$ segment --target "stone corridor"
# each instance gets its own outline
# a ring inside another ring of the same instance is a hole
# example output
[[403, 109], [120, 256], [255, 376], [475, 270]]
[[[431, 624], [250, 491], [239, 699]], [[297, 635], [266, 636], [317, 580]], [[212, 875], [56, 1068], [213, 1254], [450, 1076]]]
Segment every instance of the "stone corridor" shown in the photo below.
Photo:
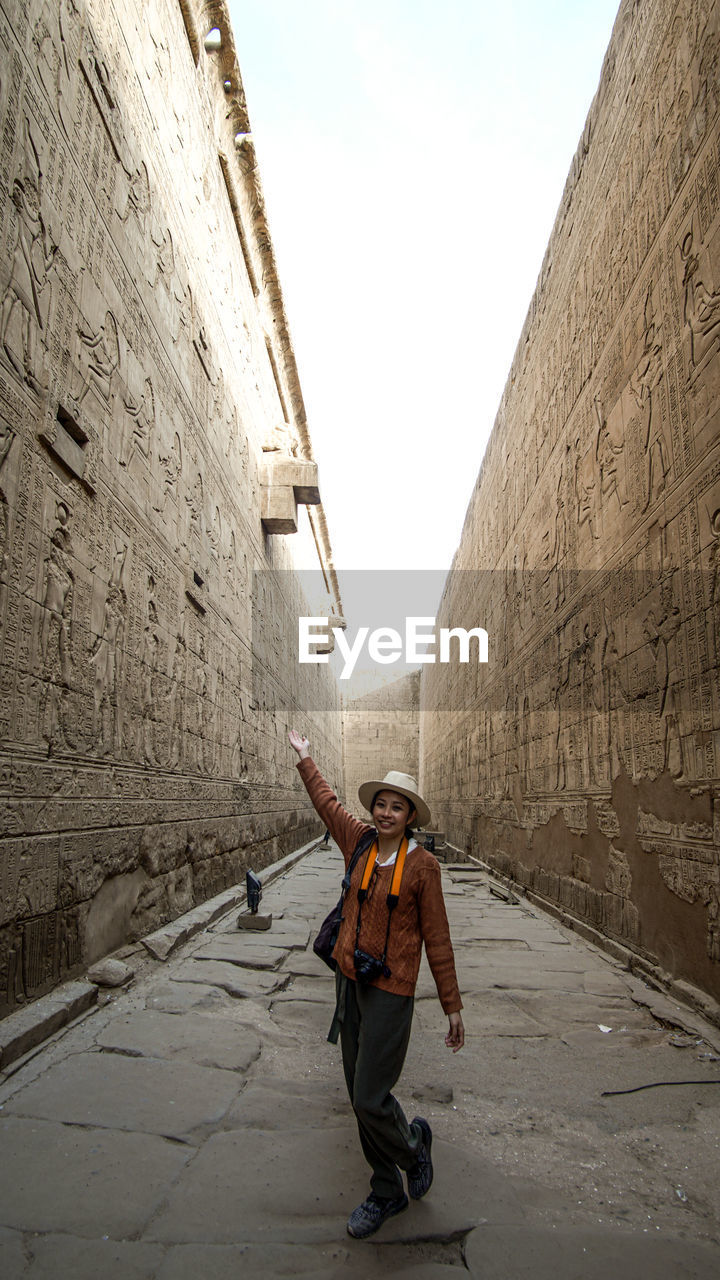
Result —
[[637, 980], [625, 969], [479, 870], [447, 866], [443, 878], [465, 1008], [467, 1046], [455, 1057], [443, 1045], [445, 1023], [427, 967], [420, 972], [413, 1039], [398, 1093], [409, 1114], [423, 1113], [433, 1126], [436, 1178], [429, 1197], [386, 1225], [371, 1242], [352, 1242], [345, 1235], [346, 1215], [366, 1193], [367, 1177], [345, 1093], [338, 1050], [325, 1041], [333, 1004], [333, 981], [309, 943], [338, 889], [339, 853], [318, 846], [266, 887], [261, 908], [274, 916], [269, 932], [239, 931], [236, 908], [158, 962], [142, 946], [126, 957], [135, 979], [0, 1077], [0, 1270], [4, 1279], [163, 1280], [299, 1276], [314, 1280], [391, 1275], [400, 1280], [471, 1276], [491, 1280], [629, 1277], [711, 1280], [720, 1264], [717, 1188], [720, 1177], [720, 1042], [717, 1031]]

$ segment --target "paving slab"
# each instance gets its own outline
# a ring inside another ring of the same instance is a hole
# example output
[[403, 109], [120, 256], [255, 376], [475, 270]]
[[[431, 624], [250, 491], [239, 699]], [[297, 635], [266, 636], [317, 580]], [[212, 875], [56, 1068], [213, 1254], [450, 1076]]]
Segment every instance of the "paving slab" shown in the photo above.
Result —
[[328, 968], [324, 966], [326, 975], [318, 975], [309, 977], [301, 975], [294, 977], [292, 983], [289, 987], [273, 996], [273, 1007], [279, 1004], [307, 1001], [318, 1002], [333, 1008], [336, 1002], [336, 992], [334, 979]]
[[208, 940], [193, 952], [193, 961], [220, 961], [251, 969], [270, 970], [277, 968], [287, 952], [276, 947], [265, 944], [246, 944], [244, 938], [251, 935], [227, 935]]
[[121, 1054], [97, 1052], [74, 1055], [52, 1067], [37, 1080], [18, 1091], [5, 1106], [5, 1114], [61, 1121], [65, 1124], [85, 1125], [186, 1139], [195, 1128], [217, 1122], [225, 1113], [243, 1085], [234, 1072], [215, 1070], [185, 1062], [125, 1056]]
[[23, 1237], [21, 1233], [0, 1227], [0, 1275], [5, 1280], [20, 1280], [25, 1277], [27, 1261], [24, 1248]]
[[409, 1255], [413, 1250], [396, 1245], [388, 1247], [376, 1244], [372, 1241], [349, 1242], [348, 1248], [336, 1245], [194, 1245], [178, 1246], [169, 1250], [155, 1280], [224, 1280], [236, 1276], [243, 1280], [266, 1280], [283, 1277], [302, 1277], [306, 1280], [381, 1280], [386, 1277], [401, 1280], [458, 1280], [458, 1266], [423, 1261], [421, 1255], [409, 1261], [408, 1266], [398, 1266], [398, 1254]]
[[199, 1011], [227, 1016], [232, 1016], [238, 1008], [238, 1001], [221, 988], [202, 983], [177, 983], [169, 980], [153, 986], [145, 996], [145, 1007], [179, 1015], [192, 1011]]
[[124, 1239], [143, 1230], [192, 1153], [192, 1148], [149, 1134], [114, 1132], [9, 1116], [0, 1120], [0, 1141], [3, 1156], [0, 1166], [0, 1225], [30, 1232], [65, 1231], [82, 1237]]
[[[162, 1246], [109, 1239], [85, 1240], [58, 1234], [51, 1234], [30, 1240], [29, 1248], [32, 1260], [22, 1280], [91, 1280], [152, 1280], [163, 1260], [164, 1251]], [[6, 1275], [2, 1280], [11, 1280]]]
[[283, 960], [280, 967], [283, 972], [288, 972], [294, 976], [299, 976], [315, 977], [319, 979], [332, 979], [332, 973], [328, 966], [310, 949], [304, 952], [296, 951], [290, 952]]
[[122, 1017], [117, 1017], [97, 1036], [97, 1043], [105, 1047], [153, 1058], [181, 1058], [201, 1066], [228, 1070], [245, 1073], [261, 1054], [261, 1038], [248, 1027], [241, 1028], [218, 1018], [191, 1012], [180, 1018], [173, 1014], [154, 1010], [139, 1010]]
[[332, 1020], [334, 1004], [321, 1000], [311, 1000], [274, 1001], [271, 1007], [271, 1016], [278, 1026], [302, 1031], [306, 1036], [319, 1046], [326, 1041]]
[[[176, 1243], [233, 1243], [239, 1238], [249, 1243], [262, 1241], [307, 1243], [341, 1239], [351, 1209], [368, 1193], [368, 1171], [359, 1149], [354, 1123], [348, 1125], [266, 1132], [252, 1129], [213, 1135], [170, 1191], [167, 1204], [146, 1232], [145, 1239]], [[435, 1176], [432, 1198], [410, 1203], [409, 1210], [384, 1224], [384, 1241], [446, 1238], [484, 1221], [508, 1224], [524, 1220], [523, 1207], [511, 1184], [488, 1163], [439, 1139], [433, 1145]]]
[[237, 999], [268, 996], [284, 987], [288, 981], [288, 974], [273, 975], [245, 968], [225, 961], [188, 959], [180, 964], [172, 973], [172, 981], [179, 983], [197, 983], [218, 987]]
[[344, 1080], [334, 1084], [312, 1080], [294, 1081], [285, 1079], [279, 1080], [266, 1077], [261, 1081], [250, 1082], [231, 1106], [223, 1122], [224, 1130], [247, 1128], [269, 1131], [293, 1129], [301, 1116], [304, 1127], [311, 1128], [342, 1124], [346, 1129], [351, 1111]]
[[[467, 1036], [543, 1036], [548, 1033], [543, 1024], [530, 1014], [517, 1007], [512, 998], [504, 993], [493, 991], [485, 993], [482, 1000], [468, 1002], [463, 1010], [463, 1020]], [[429, 994], [427, 998], [416, 999], [415, 1014], [421, 1029], [437, 1032], [438, 1027], [444, 1023], [444, 1017], [438, 1003], [436, 994]]]
[[720, 1250], [717, 1246], [700, 1244], [655, 1232], [639, 1235], [605, 1226], [604, 1230], [569, 1227], [559, 1222], [556, 1227], [539, 1228], [520, 1225], [510, 1233], [499, 1230], [493, 1225], [481, 1227], [471, 1233], [465, 1247], [466, 1266], [474, 1280], [556, 1280], [560, 1277], [575, 1277], [582, 1280], [643, 1280], [716, 1280], [720, 1270]]

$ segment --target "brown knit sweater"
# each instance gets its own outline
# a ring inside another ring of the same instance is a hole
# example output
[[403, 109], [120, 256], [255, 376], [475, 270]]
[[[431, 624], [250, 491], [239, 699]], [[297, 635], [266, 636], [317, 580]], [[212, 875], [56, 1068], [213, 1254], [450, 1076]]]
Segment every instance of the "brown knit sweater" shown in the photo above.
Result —
[[[418, 846], [407, 855], [401, 885], [398, 904], [393, 913], [386, 961], [391, 973], [390, 978], [378, 978], [373, 986], [407, 997], [414, 994], [419, 968], [423, 941], [443, 1009], [447, 1015], [462, 1009], [442, 889], [440, 868], [433, 854]], [[300, 760], [297, 766], [314, 807], [342, 851], [347, 868], [359, 840], [371, 827], [350, 815], [339, 802], [310, 757]], [[388, 915], [386, 899], [391, 883], [393, 867], [376, 867], [362, 912], [359, 948], [379, 958], [384, 947]], [[367, 855], [362, 855], [353, 871], [351, 887], [345, 899], [344, 918], [333, 955], [342, 973], [353, 980], [355, 976], [353, 960], [358, 910], [357, 894]]]

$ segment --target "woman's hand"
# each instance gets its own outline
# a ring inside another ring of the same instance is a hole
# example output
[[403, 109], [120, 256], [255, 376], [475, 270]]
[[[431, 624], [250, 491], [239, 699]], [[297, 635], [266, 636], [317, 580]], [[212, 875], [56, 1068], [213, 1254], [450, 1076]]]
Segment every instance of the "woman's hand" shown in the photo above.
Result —
[[289, 741], [292, 748], [297, 752], [298, 756], [302, 759], [309, 757], [310, 753], [310, 747], [309, 740], [303, 735], [293, 729], [289, 731]]
[[445, 1038], [445, 1044], [452, 1049], [453, 1053], [457, 1052], [463, 1047], [465, 1038], [464, 1027], [462, 1017], [460, 1012], [448, 1014], [449, 1018], [449, 1031]]

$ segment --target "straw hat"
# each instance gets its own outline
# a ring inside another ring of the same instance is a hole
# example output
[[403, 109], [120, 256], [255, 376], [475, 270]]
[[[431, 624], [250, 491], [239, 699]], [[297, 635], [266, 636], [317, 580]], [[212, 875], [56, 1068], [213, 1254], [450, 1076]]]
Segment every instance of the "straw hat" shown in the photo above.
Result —
[[427, 827], [432, 819], [429, 808], [418, 792], [416, 780], [412, 776], [395, 770], [390, 770], [382, 780], [371, 780], [364, 783], [359, 787], [358, 796], [363, 806], [370, 812], [373, 799], [377, 792], [383, 790], [392, 790], [406, 797], [417, 811], [417, 824], [422, 827]]

